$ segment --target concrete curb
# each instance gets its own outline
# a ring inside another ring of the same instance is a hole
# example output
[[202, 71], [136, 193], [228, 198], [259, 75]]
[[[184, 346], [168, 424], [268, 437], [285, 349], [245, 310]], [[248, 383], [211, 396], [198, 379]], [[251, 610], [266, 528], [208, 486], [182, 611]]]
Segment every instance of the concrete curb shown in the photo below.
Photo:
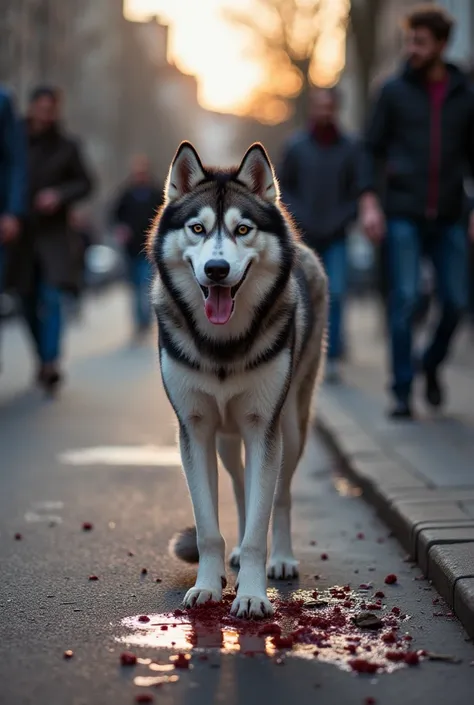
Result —
[[439, 489], [431, 487], [407, 467], [387, 456], [387, 452], [327, 395], [323, 394], [318, 405], [315, 424], [328, 445], [339, 459], [342, 469], [354, 483], [362, 489], [364, 498], [374, 505], [381, 517], [445, 600], [470, 636], [474, 640], [474, 519], [464, 505], [473, 501], [474, 489], [459, 488]]

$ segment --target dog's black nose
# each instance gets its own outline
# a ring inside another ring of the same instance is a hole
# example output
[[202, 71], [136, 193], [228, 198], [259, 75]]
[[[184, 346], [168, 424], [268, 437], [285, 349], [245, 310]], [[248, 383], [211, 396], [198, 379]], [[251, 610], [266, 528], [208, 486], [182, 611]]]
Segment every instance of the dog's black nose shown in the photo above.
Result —
[[210, 259], [204, 266], [204, 270], [207, 277], [212, 281], [217, 283], [222, 281], [228, 276], [230, 269], [230, 265], [226, 260], [222, 259]]

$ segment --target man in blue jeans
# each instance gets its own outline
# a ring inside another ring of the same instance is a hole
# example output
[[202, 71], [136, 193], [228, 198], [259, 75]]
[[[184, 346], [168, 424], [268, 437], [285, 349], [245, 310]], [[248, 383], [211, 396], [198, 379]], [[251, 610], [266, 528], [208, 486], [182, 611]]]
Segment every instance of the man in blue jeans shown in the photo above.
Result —
[[300, 227], [304, 241], [321, 256], [329, 279], [330, 304], [328, 354], [326, 381], [339, 381], [340, 374], [339, 365], [343, 344], [343, 308], [347, 285], [347, 231], [351, 221], [355, 220], [358, 183], [358, 147], [340, 128], [338, 119], [339, 97], [337, 89], [313, 88], [310, 99], [310, 121], [306, 130], [294, 136], [286, 147], [279, 172], [282, 200]]
[[[405, 27], [407, 60], [401, 71], [384, 84], [375, 102], [365, 139], [360, 204], [361, 221], [368, 237], [376, 242], [386, 237], [386, 261], [389, 280], [389, 320], [394, 404], [389, 414], [394, 418], [412, 419], [412, 386], [415, 370], [420, 370], [424, 377], [426, 402], [433, 407], [441, 407], [445, 397], [439, 371], [448, 354], [453, 337], [467, 304], [468, 290], [468, 236], [474, 240], [474, 214], [469, 215], [467, 232], [463, 223], [464, 183], [466, 175], [474, 173], [474, 94], [465, 75], [455, 66], [444, 61], [443, 57], [453, 26], [451, 17], [441, 8], [425, 5], [414, 9], [406, 18]], [[414, 359], [412, 347], [412, 326], [420, 292], [420, 264], [423, 256], [431, 259], [437, 277], [437, 293], [441, 306], [441, 315], [431, 340], [421, 356]], [[383, 210], [376, 195], [377, 165], [382, 167], [384, 184]]]
[[145, 336], [150, 327], [152, 319], [150, 297], [150, 286], [152, 278], [152, 270], [146, 254], [146, 246], [147, 234], [157, 210], [163, 201], [163, 188], [155, 183], [152, 178], [149, 162], [145, 155], [136, 155], [132, 160], [130, 177], [129, 182], [121, 192], [113, 208], [112, 219], [115, 229], [116, 238], [124, 248], [128, 260], [129, 278], [133, 294], [133, 318], [135, 330], [135, 338], [138, 342]]
[[21, 226], [20, 221], [25, 209], [26, 195], [26, 153], [24, 136], [17, 117], [11, 97], [4, 89], [0, 88], [0, 296], [4, 290], [6, 262], [8, 251], [19, 236]]

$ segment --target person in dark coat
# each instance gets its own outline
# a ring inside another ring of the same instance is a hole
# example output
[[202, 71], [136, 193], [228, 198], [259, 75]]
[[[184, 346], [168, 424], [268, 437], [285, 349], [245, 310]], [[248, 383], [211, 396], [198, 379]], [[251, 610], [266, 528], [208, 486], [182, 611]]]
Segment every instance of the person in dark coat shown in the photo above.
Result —
[[304, 242], [319, 254], [322, 259], [329, 280], [330, 300], [328, 360], [326, 370], [326, 380], [336, 382], [340, 376], [339, 365], [343, 350], [343, 315], [348, 276], [347, 257], [347, 237], [349, 226], [356, 220], [358, 185], [358, 144], [341, 130], [338, 119], [339, 95], [336, 89], [314, 88], [311, 95], [309, 128], [293, 137], [285, 149], [279, 173], [279, 178], [283, 202], [295, 219], [301, 231]]
[[24, 134], [16, 114], [14, 103], [9, 93], [0, 86], [0, 295], [4, 292], [7, 260], [10, 248], [20, 235], [21, 225], [21, 219], [24, 213], [26, 202], [26, 155]]
[[[459, 68], [443, 60], [453, 25], [452, 18], [441, 8], [424, 5], [413, 9], [406, 19], [406, 45], [407, 61], [400, 72], [384, 84], [374, 105], [365, 139], [360, 205], [361, 222], [369, 238], [376, 242], [385, 237], [389, 278], [389, 320], [391, 348], [393, 406], [390, 411], [391, 418], [412, 419], [412, 389], [415, 370], [419, 369], [423, 375], [426, 401], [432, 407], [440, 407], [444, 401], [444, 392], [440, 376], [440, 368], [447, 358], [454, 335], [467, 305], [468, 287], [468, 235], [474, 242], [474, 210], [469, 214], [467, 229], [462, 215], [465, 202], [464, 183], [467, 174], [474, 175], [474, 93], [467, 77]], [[413, 320], [419, 299], [422, 256], [431, 259], [436, 274], [437, 293], [441, 306], [441, 315], [433, 337], [419, 359], [414, 359], [412, 347]], [[377, 174], [383, 173], [383, 205], [379, 202]]]
[[136, 339], [140, 340], [149, 330], [152, 319], [149, 290], [152, 277], [150, 264], [146, 254], [146, 245], [147, 233], [157, 210], [163, 204], [163, 187], [155, 183], [152, 178], [149, 161], [146, 156], [136, 155], [132, 161], [129, 182], [119, 195], [112, 212], [112, 222], [117, 240], [124, 249], [128, 263], [129, 279], [133, 294], [133, 317]]
[[80, 269], [77, 265], [76, 241], [70, 227], [70, 212], [75, 203], [90, 194], [92, 186], [91, 178], [85, 166], [78, 142], [64, 133], [60, 124], [60, 96], [56, 88], [40, 87], [33, 91], [26, 120], [29, 180], [28, 209], [22, 241], [19, 249], [16, 273], [18, 291], [22, 294], [25, 321], [31, 334], [38, 363], [38, 382], [48, 391], [53, 391], [62, 379], [60, 367], [61, 343], [63, 325], [61, 292], [75, 292], [79, 284]]

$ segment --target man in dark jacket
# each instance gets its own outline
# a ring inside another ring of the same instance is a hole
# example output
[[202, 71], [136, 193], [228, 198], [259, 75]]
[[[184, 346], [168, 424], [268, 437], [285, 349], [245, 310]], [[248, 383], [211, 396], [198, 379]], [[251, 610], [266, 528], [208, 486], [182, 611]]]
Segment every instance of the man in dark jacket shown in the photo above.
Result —
[[152, 321], [149, 293], [149, 289], [152, 277], [150, 264], [145, 251], [146, 245], [147, 233], [158, 208], [163, 203], [163, 188], [156, 185], [152, 180], [149, 161], [144, 155], [136, 155], [132, 160], [130, 177], [129, 182], [119, 196], [113, 208], [112, 219], [117, 240], [124, 247], [128, 262], [129, 272], [129, 277], [133, 292], [133, 316], [136, 338], [140, 339], [148, 330]]
[[7, 254], [10, 247], [19, 236], [21, 225], [20, 220], [25, 208], [26, 194], [26, 163], [24, 135], [15, 112], [13, 102], [10, 96], [4, 89], [0, 88], [0, 295], [3, 293]]
[[[411, 391], [415, 365], [412, 356], [412, 321], [419, 295], [420, 281], [420, 262], [423, 254], [431, 259], [437, 276], [437, 288], [442, 310], [440, 320], [433, 337], [418, 364], [424, 375], [426, 400], [433, 407], [440, 407], [444, 397], [438, 369], [447, 356], [453, 336], [467, 302], [468, 235], [462, 221], [464, 195], [463, 182], [468, 171], [474, 174], [474, 95], [464, 74], [455, 66], [445, 63], [443, 57], [453, 24], [452, 19], [439, 7], [422, 6], [412, 11], [406, 20], [406, 47], [408, 60], [401, 73], [384, 84], [375, 103], [366, 136], [360, 209], [362, 224], [368, 236], [376, 242], [386, 235], [389, 282], [389, 309], [394, 405], [390, 415], [395, 418], [412, 418]], [[384, 215], [376, 194], [376, 165], [382, 166], [384, 180], [383, 197]], [[474, 239], [474, 217], [471, 213], [469, 220], [469, 236]]]
[[70, 210], [75, 203], [89, 194], [91, 190], [91, 179], [85, 167], [77, 142], [64, 134], [60, 125], [60, 96], [55, 88], [41, 87], [32, 92], [26, 124], [28, 143], [29, 200], [23, 238], [19, 249], [16, 274], [18, 287], [23, 296], [24, 316], [32, 337], [38, 361], [38, 382], [48, 391], [52, 392], [61, 380], [60, 364], [62, 323], [61, 291], [76, 291], [80, 272], [77, 266], [76, 243], [70, 228]]
[[339, 377], [339, 362], [342, 350], [343, 334], [343, 304], [347, 286], [347, 247], [346, 243], [348, 227], [356, 216], [358, 161], [358, 150], [355, 143], [341, 131], [338, 122], [339, 97], [336, 89], [315, 88], [312, 92], [310, 102], [310, 121], [309, 128], [291, 140], [285, 151], [279, 174], [283, 201], [301, 229], [304, 242], [321, 256], [329, 279], [330, 303], [328, 361], [326, 376], [327, 381], [337, 381]]

